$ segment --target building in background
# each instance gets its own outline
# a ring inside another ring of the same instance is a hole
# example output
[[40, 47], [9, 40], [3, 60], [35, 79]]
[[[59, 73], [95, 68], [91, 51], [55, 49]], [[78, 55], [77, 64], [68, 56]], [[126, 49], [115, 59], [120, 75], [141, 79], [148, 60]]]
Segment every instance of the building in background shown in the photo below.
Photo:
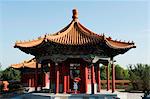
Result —
[[[21, 72], [20, 76], [21, 74], [21, 84], [28, 89], [29, 88], [30, 90], [28, 91], [34, 91], [35, 83], [36, 81], [35, 80], [36, 72], [35, 74], [36, 68], [36, 60], [37, 59], [33, 58], [32, 59], [24, 61], [21, 63], [15, 64], [11, 64], [13, 65], [9, 66], [20, 71]], [[37, 84], [39, 87], [43, 87], [47, 89], [50, 87], [48, 87], [49, 85], [49, 72], [48, 68], [43, 68], [44, 72], [43, 70], [44, 73], [41, 73], [41, 69], [40, 68], [42, 67], [39, 67], [38, 70], [38, 77], [41, 79], [38, 79]]]

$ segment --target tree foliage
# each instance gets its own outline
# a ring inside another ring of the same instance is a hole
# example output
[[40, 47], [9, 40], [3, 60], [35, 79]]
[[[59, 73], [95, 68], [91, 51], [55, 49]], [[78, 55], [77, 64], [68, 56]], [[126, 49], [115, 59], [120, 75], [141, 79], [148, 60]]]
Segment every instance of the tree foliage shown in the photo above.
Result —
[[[115, 65], [115, 79], [118, 80], [128, 80], [129, 78], [128, 70], [123, 68], [119, 65], [117, 65], [119, 64]], [[100, 67], [101, 76], [101, 80], [106, 80], [107, 79], [106, 76], [106, 65], [105, 67], [104, 65]], [[110, 63], [108, 66], [109, 70], [109, 71], [110, 81], [112, 77], [112, 71]]]
[[116, 75], [115, 73], [115, 79], [118, 80], [125, 80], [129, 79], [128, 70], [127, 70], [123, 68], [119, 65], [117, 64], [115, 67], [115, 71]]
[[8, 80], [6, 81], [15, 80], [20, 80], [21, 76], [20, 78], [20, 71], [9, 67], [10, 68], [6, 68], [2, 73], [2, 78], [1, 76], [2, 80]]
[[106, 80], [106, 70], [104, 65], [100, 67], [100, 74], [101, 72], [100, 76], [101, 80]]
[[2, 80], [2, 66], [0, 62], [0, 80]]
[[150, 90], [150, 65], [144, 64], [138, 64], [136, 65], [129, 65], [128, 69], [129, 73], [129, 78], [133, 87], [134, 90], [144, 90], [142, 91], [146, 90]]

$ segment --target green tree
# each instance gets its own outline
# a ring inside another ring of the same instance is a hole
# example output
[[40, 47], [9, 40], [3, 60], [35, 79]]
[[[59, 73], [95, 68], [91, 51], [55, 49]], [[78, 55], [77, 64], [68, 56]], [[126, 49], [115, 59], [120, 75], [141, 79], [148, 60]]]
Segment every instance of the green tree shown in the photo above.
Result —
[[100, 71], [101, 75], [100, 73], [101, 79], [102, 80], [106, 80], [106, 70], [104, 65], [103, 64], [100, 68]]
[[[118, 80], [128, 80], [129, 78], [128, 70], [123, 68], [119, 65], [117, 65], [119, 64], [115, 65], [115, 79]], [[106, 80], [107, 76], [106, 78], [106, 66], [102, 65], [100, 68], [101, 74], [101, 80]], [[109, 70], [109, 75], [111, 81], [112, 78], [112, 71], [110, 63], [108, 66]]]
[[144, 90], [150, 90], [150, 66], [146, 65], [145, 64], [143, 73], [141, 77], [141, 78], [143, 82], [143, 86], [142, 86]]
[[125, 80], [129, 79], [128, 70], [127, 70], [123, 68], [119, 65], [117, 65], [119, 64], [115, 65], [115, 71], [116, 75], [115, 73], [115, 79], [118, 80]]
[[123, 73], [124, 77], [123, 81], [124, 80], [129, 80], [129, 73], [127, 69], [124, 69]]
[[115, 71], [116, 75], [115, 73], [115, 79], [118, 80], [123, 80], [124, 78], [124, 74], [123, 76], [124, 69], [120, 66], [117, 64], [115, 67]]
[[129, 65], [128, 69], [129, 71], [129, 78], [131, 82], [132, 86], [134, 90], [144, 90], [142, 91], [146, 90], [150, 90], [150, 65], [144, 64], [139, 64], [135, 65]]
[[2, 73], [2, 80], [9, 80], [7, 81], [12, 80], [20, 80], [21, 76], [20, 78], [20, 71], [18, 70], [12, 69], [14, 68], [8, 67], [10, 68], [6, 68]]
[[0, 80], [2, 80], [2, 66], [0, 62]]

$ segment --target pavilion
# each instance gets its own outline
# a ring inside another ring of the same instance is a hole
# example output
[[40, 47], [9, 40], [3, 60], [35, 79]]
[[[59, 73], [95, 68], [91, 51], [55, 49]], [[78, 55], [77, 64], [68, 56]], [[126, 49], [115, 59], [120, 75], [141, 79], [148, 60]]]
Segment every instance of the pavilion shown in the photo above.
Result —
[[[36, 61], [35, 62], [35, 73], [34, 80], [35, 90], [37, 90], [38, 84], [39, 79], [41, 79], [41, 74], [42, 76], [44, 72], [44, 68], [48, 68], [49, 72], [49, 81], [50, 83], [48, 88], [54, 90], [55, 93], [71, 93], [73, 90], [74, 82], [78, 82], [78, 93], [84, 93], [86, 94], [91, 93], [93, 94], [97, 92], [100, 92], [101, 88], [100, 69], [100, 65], [98, 64], [104, 64], [107, 68], [107, 90], [110, 90], [109, 73], [108, 64], [110, 64], [112, 69], [112, 92], [116, 91], [115, 90], [115, 76], [114, 61], [114, 57], [120, 54], [124, 54], [125, 53], [132, 48], [136, 47], [134, 43], [135, 42], [124, 42], [110, 39], [112, 38], [110, 37], [106, 37], [104, 34], [100, 35], [93, 32], [88, 29], [81, 24], [78, 19], [78, 13], [76, 9], [73, 9], [73, 13], [72, 20], [68, 25], [61, 30], [53, 34], [46, 34], [42, 36], [35, 40], [25, 41], [16, 42], [14, 47], [17, 48], [26, 53], [35, 56]], [[39, 74], [40, 71], [40, 76]], [[42, 90], [42, 85], [41, 88]]]
[[[35, 74], [36, 64], [36, 60], [35, 58], [31, 58], [33, 59], [23, 61], [23, 62], [15, 64], [11, 64], [10, 68], [11, 67], [20, 71], [21, 81], [21, 82], [23, 86], [23, 87], [30, 88], [30, 89], [34, 87], [35, 87]], [[38, 79], [37, 84], [39, 87], [45, 87], [49, 88], [47, 86], [49, 85], [48, 74], [48, 68], [43, 68], [43, 69], [45, 73], [42, 73], [40, 69], [42, 68], [40, 66], [38, 69], [38, 77], [41, 79]], [[32, 89], [31, 91], [33, 91]], [[30, 90], [29, 91], [30, 93]]]

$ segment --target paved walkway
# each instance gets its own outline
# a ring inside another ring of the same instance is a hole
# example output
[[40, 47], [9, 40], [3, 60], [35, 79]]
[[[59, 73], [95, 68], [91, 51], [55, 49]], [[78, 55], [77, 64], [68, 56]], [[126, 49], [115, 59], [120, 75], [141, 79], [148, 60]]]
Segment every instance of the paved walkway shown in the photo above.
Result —
[[[134, 93], [120, 92], [117, 91], [113, 94], [117, 94], [117, 96], [121, 99], [142, 99], [141, 96], [145, 95], [142, 93]], [[35, 96], [34, 99], [36, 96], [36, 99], [41, 99], [41, 98], [45, 99], [50, 99], [48, 97], [46, 98], [46, 96], [50, 96], [50, 95], [49, 93], [29, 93], [31, 94], [26, 94], [11, 98], [12, 99], [25, 99], [23, 98], [28, 99], [32, 98], [31, 97], [31, 96]], [[111, 91], [101, 90], [101, 93], [96, 93], [99, 94], [111, 94]], [[70, 96], [70, 94], [59, 94], [61, 95], [68, 96], [66, 95]], [[50, 94], [53, 95], [54, 95], [56, 94]]]
[[[142, 99], [141, 96], [144, 96], [144, 93], [135, 93], [121, 92], [117, 91], [113, 93], [117, 94], [117, 96], [121, 99]], [[101, 93], [108, 93], [108, 94], [112, 92], [110, 91], [102, 90]]]

